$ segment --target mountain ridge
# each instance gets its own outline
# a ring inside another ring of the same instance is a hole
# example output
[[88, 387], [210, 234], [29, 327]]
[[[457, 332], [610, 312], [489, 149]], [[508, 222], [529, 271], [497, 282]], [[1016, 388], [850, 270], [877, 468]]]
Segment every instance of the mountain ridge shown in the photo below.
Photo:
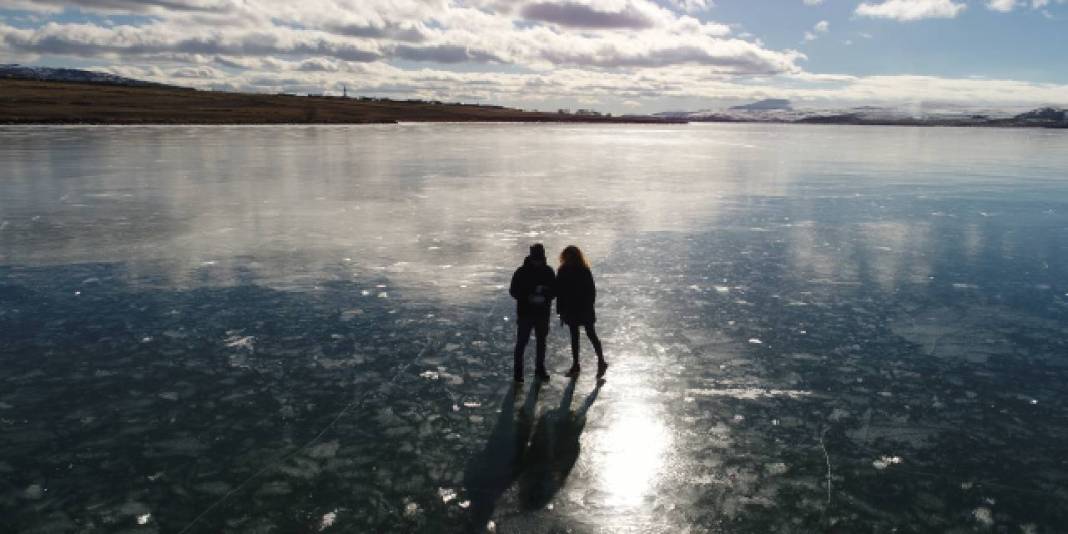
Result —
[[723, 110], [678, 111], [657, 113], [653, 116], [697, 122], [735, 122], [823, 124], [870, 125], [1034, 127], [1068, 128], [1068, 108], [1045, 106], [1021, 113], [1011, 113], [1000, 110], [982, 110], [962, 108], [939, 109], [915, 112], [890, 107], [864, 106], [840, 109], [794, 109], [788, 99], [766, 99], [750, 104], [735, 106]]
[[0, 78], [7, 79], [101, 84], [137, 87], [165, 87], [178, 89], [182, 87], [177, 86], [135, 79], [103, 72], [78, 69], [29, 66], [16, 63], [0, 64]]

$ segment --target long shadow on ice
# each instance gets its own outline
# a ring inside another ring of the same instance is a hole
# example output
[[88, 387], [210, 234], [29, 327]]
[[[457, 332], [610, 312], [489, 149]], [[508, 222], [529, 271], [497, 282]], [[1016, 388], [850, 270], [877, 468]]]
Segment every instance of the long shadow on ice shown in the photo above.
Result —
[[597, 397], [603, 382], [601, 380], [577, 410], [571, 408], [576, 382], [573, 378], [564, 389], [560, 405], [544, 413], [534, 421], [541, 383], [537, 381], [531, 385], [521, 408], [516, 409], [517, 397], [522, 395], [520, 386], [509, 387], [501, 404], [500, 414], [483, 450], [471, 458], [465, 470], [464, 485], [471, 502], [470, 530], [477, 532], [484, 531], [500, 499], [516, 483], [518, 487], [519, 506], [524, 512], [543, 509], [564, 485], [579, 456], [581, 435], [585, 427], [587, 413]]
[[565, 483], [578, 459], [580, 448], [580, 438], [586, 423], [586, 414], [596, 399], [603, 382], [599, 382], [577, 411], [571, 408], [576, 382], [573, 378], [565, 388], [559, 407], [544, 413], [538, 420], [525, 459], [524, 470], [519, 479], [519, 497], [521, 507], [526, 510], [539, 510], [548, 505]]
[[471, 501], [471, 530], [479, 531], [483, 530], [495, 508], [497, 501], [517, 479], [523, 467], [541, 385], [541, 381], [534, 381], [520, 410], [516, 412], [516, 399], [522, 392], [519, 384], [509, 387], [501, 404], [499, 416], [484, 449], [470, 460], [465, 470], [464, 484]]

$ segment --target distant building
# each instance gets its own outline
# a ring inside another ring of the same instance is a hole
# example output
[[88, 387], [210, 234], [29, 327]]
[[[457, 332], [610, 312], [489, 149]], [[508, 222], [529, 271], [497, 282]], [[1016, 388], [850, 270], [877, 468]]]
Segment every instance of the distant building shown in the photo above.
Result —
[[567, 115], [571, 113], [569, 109], [563, 108], [559, 108], [561, 109], [558, 109], [557, 113], [561, 115]]

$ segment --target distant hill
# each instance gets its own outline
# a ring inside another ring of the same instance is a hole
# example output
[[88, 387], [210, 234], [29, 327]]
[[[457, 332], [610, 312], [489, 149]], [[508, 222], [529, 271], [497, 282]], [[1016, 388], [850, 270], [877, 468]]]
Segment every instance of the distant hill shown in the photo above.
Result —
[[129, 78], [107, 73], [68, 68], [58, 68], [27, 66], [16, 64], [0, 64], [0, 78], [9, 79], [101, 84], [148, 87], [177, 87], [162, 84]]
[[1050, 107], [1046, 107], [1030, 111], [1016, 116], [1013, 120], [1021, 122], [1031, 122], [1058, 125], [1068, 125], [1068, 109], [1058, 109]]
[[851, 124], [941, 126], [1027, 127], [1068, 128], [1068, 110], [1046, 107], [1007, 117], [991, 116], [987, 114], [966, 112], [956, 113], [943, 113], [914, 116], [903, 114], [879, 114], [851, 111], [826, 114], [813, 114], [793, 122], [816, 124]]
[[[270, 94], [205, 91], [148, 83], [104, 74], [68, 69], [13, 68], [6, 65], [0, 72], [0, 124], [343, 124], [417, 122], [546, 122], [587, 123], [677, 123], [686, 121], [646, 116], [583, 115], [528, 111], [500, 106], [362, 97], [275, 95]], [[76, 81], [65, 78], [58, 82], [56, 76], [74, 76]]]
[[654, 114], [659, 117], [696, 122], [753, 122], [862, 125], [1017, 127], [1068, 128], [1068, 109], [1049, 107], [1040, 108], [1023, 113], [1015, 114], [1002, 110], [957, 108], [930, 108], [908, 110], [889, 107], [865, 106], [841, 109], [793, 109], [788, 100], [770, 99], [746, 105], [717, 110], [705, 110], [689, 112], [675, 111]]
[[790, 101], [785, 99], [766, 99], [753, 103], [744, 105], [734, 106], [729, 109], [739, 111], [773, 111], [777, 110], [786, 111], [791, 111], [792, 109]]

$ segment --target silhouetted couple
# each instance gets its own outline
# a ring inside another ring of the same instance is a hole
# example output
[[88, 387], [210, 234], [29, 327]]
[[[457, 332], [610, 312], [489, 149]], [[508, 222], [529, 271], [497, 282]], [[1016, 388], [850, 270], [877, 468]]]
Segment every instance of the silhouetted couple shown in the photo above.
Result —
[[596, 295], [596, 289], [589, 264], [579, 248], [572, 245], [562, 251], [559, 258], [559, 269], [555, 272], [547, 264], [544, 247], [541, 243], [532, 245], [523, 265], [516, 270], [512, 278], [509, 292], [517, 302], [517, 339], [514, 356], [514, 377], [517, 382], [522, 382], [524, 354], [532, 329], [536, 340], [535, 376], [542, 381], [550, 379], [545, 367], [546, 348], [552, 300], [557, 300], [557, 310], [562, 322], [569, 327], [573, 362], [566, 376], [574, 378], [580, 373], [579, 354], [579, 327], [584, 328], [598, 358], [597, 378], [603, 377], [608, 367], [603, 355], [602, 347], [594, 326], [596, 320], [594, 307]]

